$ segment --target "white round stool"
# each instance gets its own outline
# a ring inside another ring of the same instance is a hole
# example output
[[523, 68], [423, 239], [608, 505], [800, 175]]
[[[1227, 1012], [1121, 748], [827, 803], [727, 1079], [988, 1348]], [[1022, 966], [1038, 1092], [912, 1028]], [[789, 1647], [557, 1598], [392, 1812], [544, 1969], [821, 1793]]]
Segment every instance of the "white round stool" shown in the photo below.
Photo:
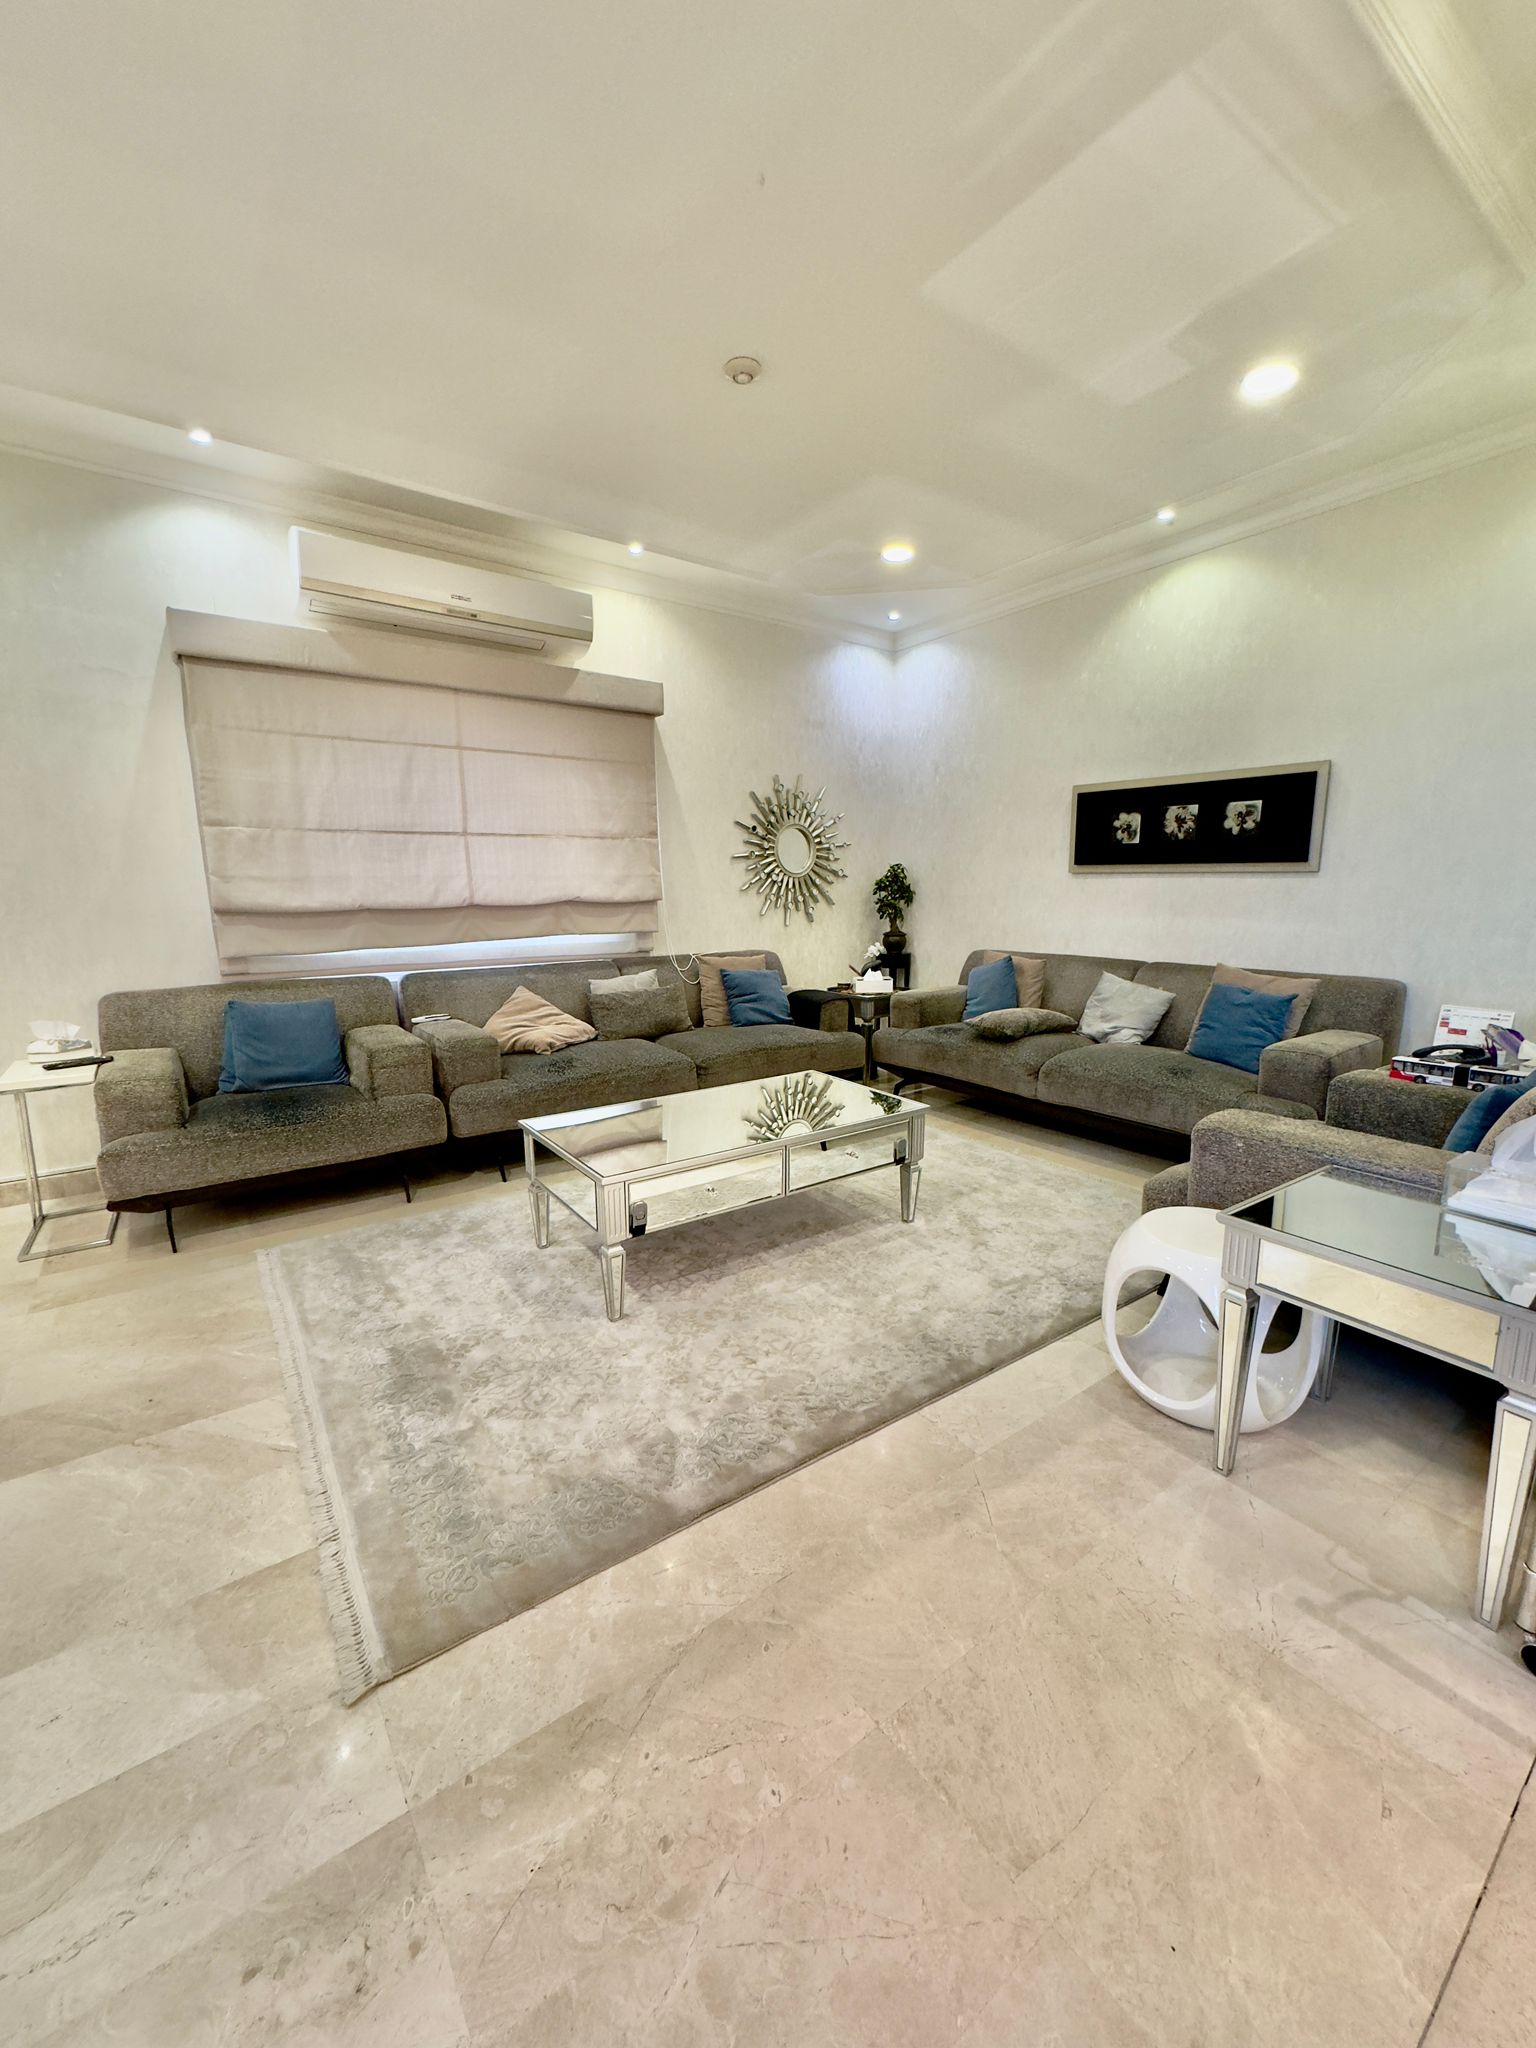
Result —
[[[1150, 1212], [1128, 1226], [1109, 1255], [1101, 1312], [1106, 1341], [1119, 1372], [1142, 1398], [1167, 1415], [1198, 1428], [1214, 1430], [1221, 1277], [1222, 1231], [1217, 1211], [1172, 1206]], [[1330, 1338], [1329, 1320], [1304, 1310], [1290, 1340], [1274, 1326], [1279, 1300], [1260, 1291], [1254, 1340], [1254, 1356], [1240, 1429], [1245, 1433], [1268, 1429], [1292, 1417], [1310, 1394]], [[1144, 1327], [1122, 1334], [1117, 1327], [1121, 1289], [1130, 1281], [1167, 1277], [1167, 1288]]]

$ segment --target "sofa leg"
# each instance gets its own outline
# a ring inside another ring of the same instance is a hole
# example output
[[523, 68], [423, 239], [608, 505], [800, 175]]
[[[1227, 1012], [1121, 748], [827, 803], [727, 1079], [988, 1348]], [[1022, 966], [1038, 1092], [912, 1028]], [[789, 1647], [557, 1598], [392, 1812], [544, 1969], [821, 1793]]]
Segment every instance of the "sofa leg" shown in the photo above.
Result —
[[508, 1178], [505, 1157], [499, 1157], [497, 1162], [500, 1179], [503, 1184], [507, 1184]]
[[174, 1256], [178, 1251], [178, 1247], [173, 1218], [173, 1210], [171, 1205], [167, 1204], [164, 1209], [164, 1214], [166, 1229], [171, 1251]]
[[413, 1202], [413, 1193], [408, 1174], [401, 1172], [401, 1182], [407, 1204]]

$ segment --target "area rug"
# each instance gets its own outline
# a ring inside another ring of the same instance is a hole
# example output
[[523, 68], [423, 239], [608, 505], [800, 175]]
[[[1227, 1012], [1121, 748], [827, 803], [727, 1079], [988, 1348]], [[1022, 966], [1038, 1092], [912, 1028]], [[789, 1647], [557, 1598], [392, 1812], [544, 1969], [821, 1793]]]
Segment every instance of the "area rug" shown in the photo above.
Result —
[[477, 1203], [274, 1248], [261, 1261], [314, 1514], [345, 1699], [518, 1613], [796, 1467], [1082, 1325], [1096, 1316], [1107, 1252], [1137, 1207], [1131, 1194], [1085, 1172], [930, 1126], [916, 1222], [901, 1223], [896, 1172], [876, 1171], [632, 1242], [623, 1320], [607, 1322], [591, 1235], [555, 1203], [550, 1247], [536, 1250], [525, 1193], [515, 1186]]

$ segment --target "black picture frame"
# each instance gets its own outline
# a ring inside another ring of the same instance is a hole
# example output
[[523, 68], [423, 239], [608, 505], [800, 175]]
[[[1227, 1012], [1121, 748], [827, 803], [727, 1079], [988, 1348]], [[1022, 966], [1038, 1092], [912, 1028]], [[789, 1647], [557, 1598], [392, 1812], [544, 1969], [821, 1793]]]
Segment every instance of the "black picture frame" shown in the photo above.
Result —
[[1330, 763], [1320, 761], [1241, 771], [1211, 771], [1151, 779], [1078, 785], [1072, 791], [1069, 865], [1071, 873], [1312, 873], [1320, 864]]

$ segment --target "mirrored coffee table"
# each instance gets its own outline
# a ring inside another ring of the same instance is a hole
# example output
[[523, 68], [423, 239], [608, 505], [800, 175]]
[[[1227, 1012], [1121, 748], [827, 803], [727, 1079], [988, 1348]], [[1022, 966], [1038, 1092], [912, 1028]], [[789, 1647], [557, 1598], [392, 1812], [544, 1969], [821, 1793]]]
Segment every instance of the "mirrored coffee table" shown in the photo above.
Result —
[[1500, 1626], [1536, 1478], [1536, 1306], [1536, 1234], [1444, 1207], [1435, 1200], [1327, 1170], [1313, 1173], [1223, 1213], [1223, 1281], [1213, 1463], [1224, 1475], [1232, 1472], [1253, 1350], [1259, 1290], [1348, 1325], [1382, 1335], [1491, 1379], [1507, 1390], [1498, 1402], [1485, 1503], [1475, 1614], [1491, 1629]]
[[595, 1232], [608, 1318], [617, 1321], [623, 1312], [626, 1245], [634, 1238], [861, 1174], [894, 1169], [899, 1178], [901, 1218], [910, 1223], [915, 1217], [923, 1150], [923, 1105], [835, 1075], [803, 1073], [659, 1098], [524, 1120], [524, 1154], [536, 1244], [549, 1244], [552, 1197]]

